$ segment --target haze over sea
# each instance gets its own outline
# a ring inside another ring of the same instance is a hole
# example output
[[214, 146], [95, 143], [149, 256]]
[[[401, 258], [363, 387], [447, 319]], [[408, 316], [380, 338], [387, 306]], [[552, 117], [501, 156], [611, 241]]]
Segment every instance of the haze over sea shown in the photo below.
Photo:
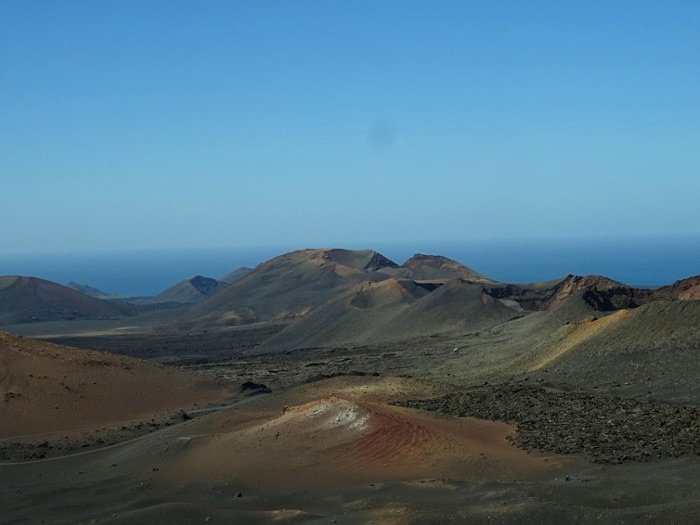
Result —
[[[666, 237], [615, 237], [499, 240], [388, 242], [338, 244], [334, 247], [375, 249], [400, 264], [416, 252], [450, 257], [492, 278], [505, 282], [523, 283], [560, 278], [570, 273], [604, 275], [631, 285], [652, 287], [671, 283], [676, 280], [700, 273], [700, 236]], [[254, 247], [126, 251], [20, 255], [0, 255], [0, 275], [30, 275], [62, 283], [74, 281], [91, 285], [107, 292], [122, 295], [154, 295], [181, 280], [196, 275], [204, 275], [219, 278], [242, 265], [252, 267], [274, 256], [304, 246], [267, 246]]]

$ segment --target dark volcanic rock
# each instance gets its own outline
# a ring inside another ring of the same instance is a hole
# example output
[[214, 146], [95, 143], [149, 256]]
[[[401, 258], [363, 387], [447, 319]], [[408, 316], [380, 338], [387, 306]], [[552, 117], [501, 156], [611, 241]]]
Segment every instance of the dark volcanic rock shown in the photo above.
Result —
[[527, 450], [539, 450], [563, 454], [581, 454], [598, 463], [620, 463], [624, 461], [642, 461], [653, 458], [700, 454], [700, 408], [583, 393], [561, 391], [517, 384], [505, 384], [479, 387], [450, 394], [436, 399], [405, 401], [402, 406], [424, 409], [455, 416], [466, 416], [517, 423], [517, 434], [511, 438], [515, 444]]
[[241, 385], [241, 391], [244, 395], [249, 396], [270, 393], [273, 391], [264, 384], [247, 381]]

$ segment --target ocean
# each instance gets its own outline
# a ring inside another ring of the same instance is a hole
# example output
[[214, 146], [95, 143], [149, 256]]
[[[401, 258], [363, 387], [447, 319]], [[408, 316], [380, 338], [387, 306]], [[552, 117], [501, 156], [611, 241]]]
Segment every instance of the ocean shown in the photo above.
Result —
[[[636, 286], [653, 287], [671, 283], [676, 280], [700, 273], [700, 236], [673, 237], [641, 237], [448, 241], [383, 242], [339, 245], [348, 248], [373, 248], [399, 264], [415, 253], [442, 255], [456, 260], [487, 276], [503, 282], [522, 283], [555, 279], [570, 274], [599, 274]], [[218, 278], [241, 266], [253, 267], [266, 259], [301, 246], [154, 250], [65, 254], [21, 255], [0, 255], [0, 275], [30, 275], [62, 283], [73, 281], [87, 284], [107, 292], [126, 296], [153, 295], [188, 277], [202, 275]]]

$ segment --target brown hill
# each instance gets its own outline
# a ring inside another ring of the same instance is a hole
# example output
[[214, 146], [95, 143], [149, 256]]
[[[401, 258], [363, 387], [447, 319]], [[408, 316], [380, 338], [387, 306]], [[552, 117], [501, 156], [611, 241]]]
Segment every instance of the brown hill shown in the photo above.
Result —
[[0, 277], [0, 324], [5, 324], [53, 320], [90, 319], [118, 318], [125, 315], [125, 310], [116, 305], [104, 300], [86, 295], [70, 288], [53, 282], [33, 277], [11, 276]]
[[579, 294], [596, 311], [612, 311], [624, 308], [634, 308], [645, 302], [649, 296], [649, 292], [635, 289], [613, 280], [602, 276], [583, 276], [569, 275], [556, 285], [552, 296], [544, 302], [543, 306], [547, 309], [557, 309], [566, 299]]
[[383, 271], [393, 276], [417, 280], [438, 280], [461, 279], [466, 281], [479, 282], [493, 282], [493, 281], [456, 261], [440, 256], [433, 255], [415, 254], [402, 265], [399, 268], [387, 269]]
[[485, 277], [457, 262], [443, 257], [417, 254], [400, 266], [374, 250], [315, 249], [308, 249], [291, 252], [266, 261], [239, 279], [223, 292], [201, 303], [190, 312], [192, 316], [205, 322], [224, 323], [250, 322], [277, 319], [293, 319], [307, 315], [315, 308], [333, 299], [337, 299], [361, 282], [390, 279], [443, 283], [448, 280], [458, 278], [468, 282], [494, 283]]
[[206, 318], [213, 321], [220, 320], [227, 322], [249, 321], [293, 318], [306, 313], [362, 281], [387, 279], [386, 275], [377, 270], [389, 267], [396, 267], [395, 263], [373, 250], [310, 249], [292, 252], [274, 258], [259, 265], [252, 271], [221, 292], [198, 305], [190, 312], [193, 317]]
[[329, 301], [305, 317], [298, 320], [263, 344], [260, 350], [265, 351], [321, 346], [369, 344], [401, 340], [438, 334], [452, 334], [488, 328], [520, 315], [518, 311], [485, 293], [483, 286], [458, 279], [450, 281], [443, 285], [420, 283], [392, 278], [379, 282], [362, 283], [338, 299]]
[[79, 350], [3, 333], [0, 333], [0, 392], [4, 398], [0, 400], [0, 437], [16, 436], [29, 433], [90, 428], [111, 423], [149, 417], [156, 413], [177, 409], [186, 409], [197, 403], [204, 404], [223, 400], [230, 395], [229, 391], [209, 381], [177, 369], [160, 366], [134, 359], [96, 352]]
[[142, 304], [163, 304], [167, 303], [188, 304], [193, 304], [198, 303], [214, 295], [227, 287], [226, 283], [215, 279], [198, 275], [176, 284], [154, 297], [141, 301]]
[[532, 311], [543, 310], [555, 310], [561, 307], [564, 303], [573, 298], [579, 298], [595, 311], [608, 312], [624, 308], [635, 308], [654, 299], [654, 294], [648, 290], [636, 289], [608, 278], [594, 275], [578, 276], [571, 274], [560, 280], [524, 285], [505, 284], [487, 287], [488, 293], [497, 298], [517, 302], [523, 309]]
[[482, 285], [459, 279], [453, 279], [414, 303], [389, 323], [384, 329], [387, 334], [391, 334], [393, 339], [427, 336], [437, 334], [458, 334], [464, 332], [482, 330], [507, 321], [521, 315], [519, 311], [488, 294]]
[[423, 287], [412, 281], [389, 278], [382, 281], [361, 283], [339, 297], [330, 301], [292, 324], [264, 343], [262, 347], [265, 351], [320, 346], [365, 343], [384, 339], [391, 336], [383, 330], [387, 323], [406, 309], [409, 305], [428, 293], [431, 287]]

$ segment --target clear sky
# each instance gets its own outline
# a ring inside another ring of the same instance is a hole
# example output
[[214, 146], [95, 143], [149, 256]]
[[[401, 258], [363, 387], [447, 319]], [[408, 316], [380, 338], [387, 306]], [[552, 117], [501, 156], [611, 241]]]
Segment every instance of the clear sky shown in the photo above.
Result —
[[20, 252], [259, 245], [337, 245], [422, 239], [445, 240], [583, 235], [700, 234], [700, 1], [503, 2], [257, 1], [59, 1], [4, 0], [0, 6], [0, 250]]

